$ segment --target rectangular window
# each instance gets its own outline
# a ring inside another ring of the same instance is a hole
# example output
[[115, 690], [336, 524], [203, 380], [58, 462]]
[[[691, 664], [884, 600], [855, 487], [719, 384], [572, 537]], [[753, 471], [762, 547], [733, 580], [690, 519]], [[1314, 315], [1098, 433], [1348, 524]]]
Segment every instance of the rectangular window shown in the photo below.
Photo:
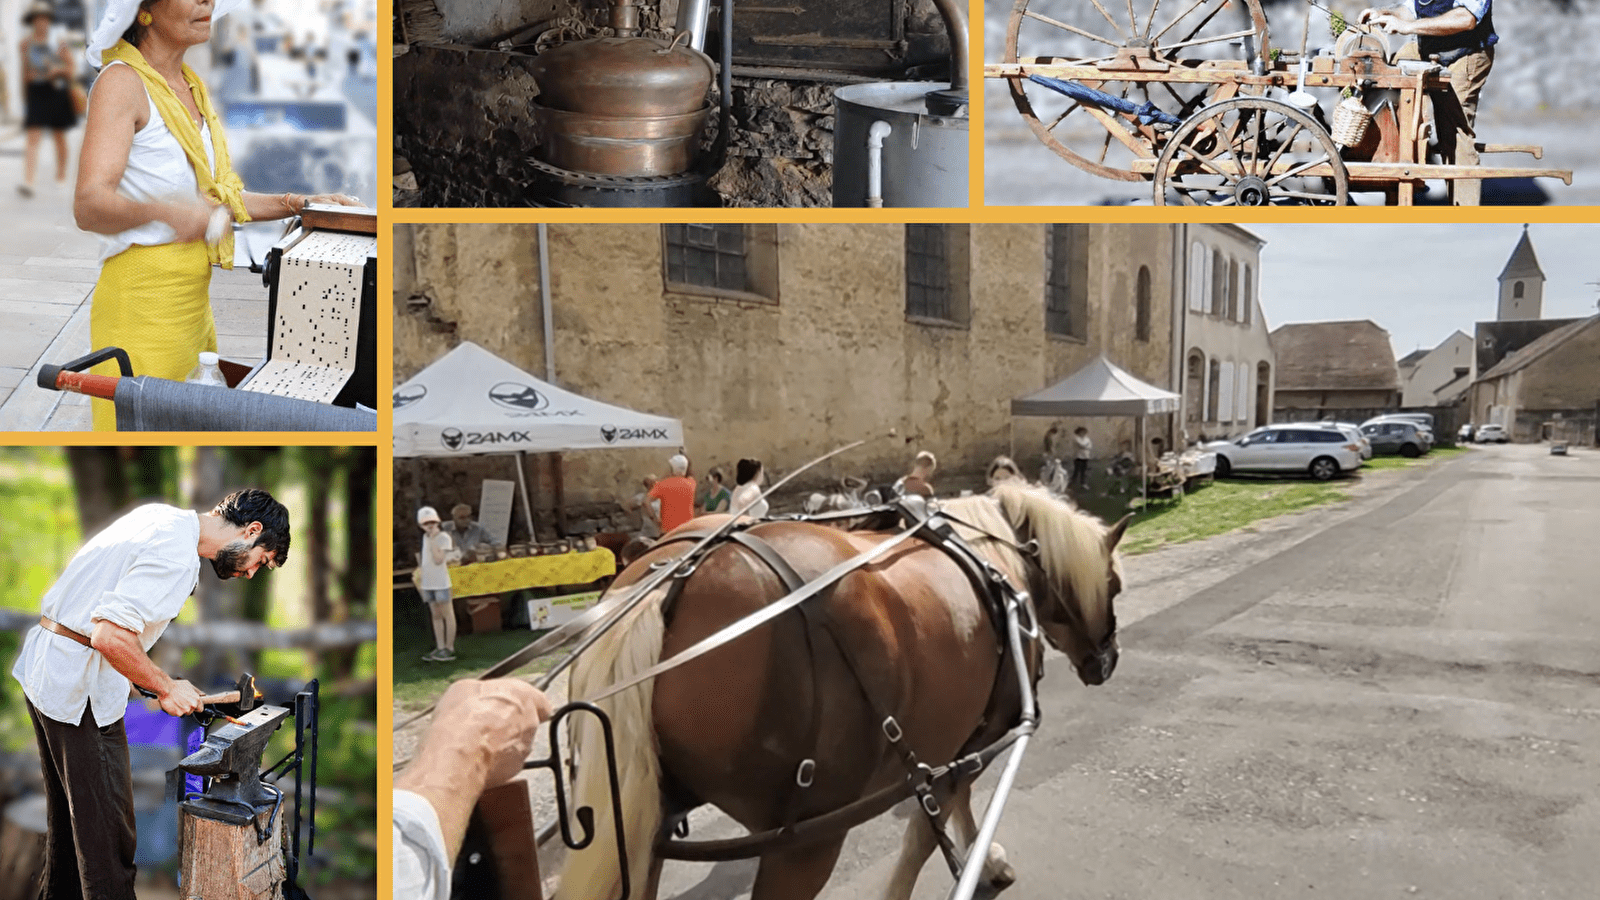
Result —
[[948, 242], [944, 225], [906, 225], [906, 311], [908, 316], [947, 320], [953, 320]]
[[1207, 309], [1206, 287], [1209, 283], [1207, 272], [1207, 264], [1209, 256], [1204, 245], [1198, 242], [1192, 244], [1189, 272], [1189, 310], [1204, 313]]
[[745, 226], [738, 224], [664, 224], [666, 251], [667, 281], [671, 283], [736, 292], [750, 292], [746, 261], [747, 257]]
[[1218, 421], [1222, 423], [1229, 423], [1233, 421], [1234, 401], [1235, 394], [1234, 385], [1235, 365], [1229, 361], [1221, 364], [1221, 382], [1219, 388], [1219, 414]]
[[1046, 277], [1045, 308], [1045, 325], [1048, 334], [1087, 340], [1088, 334], [1088, 225], [1050, 225], [1045, 245]]
[[1253, 315], [1254, 297], [1253, 270], [1250, 264], [1245, 264], [1243, 272], [1243, 278], [1242, 317], [1241, 321], [1246, 325], [1251, 324]]

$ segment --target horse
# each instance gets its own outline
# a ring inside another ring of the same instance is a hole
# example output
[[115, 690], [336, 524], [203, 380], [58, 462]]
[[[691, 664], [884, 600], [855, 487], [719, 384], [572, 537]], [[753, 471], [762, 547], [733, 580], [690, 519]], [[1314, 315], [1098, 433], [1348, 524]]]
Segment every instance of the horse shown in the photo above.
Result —
[[[654, 842], [692, 807], [711, 802], [754, 834], [822, 815], [908, 779], [908, 768], [886, 734], [881, 712], [890, 709], [914, 758], [937, 767], [992, 744], [1019, 720], [1022, 700], [1015, 665], [1025, 665], [1034, 684], [1042, 674], [1043, 648], [1037, 636], [1025, 639], [1024, 660], [1011, 660], [973, 582], [946, 551], [916, 538], [905, 541], [810, 599], [829, 623], [827, 641], [792, 609], [739, 638], [601, 702], [614, 727], [630, 882], [635, 897], [656, 900], [662, 864]], [[968, 545], [1033, 598], [1040, 634], [1069, 658], [1083, 684], [1099, 685], [1112, 675], [1118, 656], [1113, 599], [1122, 587], [1116, 548], [1128, 519], [1110, 527], [1039, 488], [1009, 483], [984, 494], [939, 504]], [[670, 583], [659, 584], [573, 664], [569, 695], [584, 700], [771, 603], [789, 591], [771, 566], [742, 544], [725, 540], [701, 558], [666, 609]], [[582, 762], [600, 758], [601, 727], [590, 721], [568, 731], [576, 751], [575, 803], [594, 808], [594, 843], [567, 856], [557, 900], [612, 900], [620, 890], [606, 767]], [[844, 842], [844, 829], [761, 852], [751, 900], [811, 900], [826, 886]], [[808, 580], [891, 539], [890, 532], [848, 532], [803, 521], [770, 521], [748, 528]], [[917, 874], [937, 844], [932, 822], [919, 811], [912, 816], [887, 893], [890, 900], [909, 900]], [[720, 514], [687, 522], [618, 578], [610, 591], [624, 590], [691, 545], [675, 538], [726, 524]], [[977, 833], [970, 807], [971, 776], [940, 783], [939, 822], [953, 818], [960, 843], [969, 848]], [[983, 873], [994, 888], [1005, 887], [1015, 877], [998, 843], [988, 849]], [[812, 783], [797, 789], [797, 772], [814, 759]]]

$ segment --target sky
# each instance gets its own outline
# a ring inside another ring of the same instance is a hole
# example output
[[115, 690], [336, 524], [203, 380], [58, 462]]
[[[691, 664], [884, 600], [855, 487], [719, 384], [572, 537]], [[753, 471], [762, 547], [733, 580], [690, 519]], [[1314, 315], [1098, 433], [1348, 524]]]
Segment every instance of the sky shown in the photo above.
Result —
[[[1415, 349], [1435, 347], [1457, 329], [1473, 335], [1475, 323], [1496, 317], [1499, 275], [1520, 238], [1521, 224], [1466, 224], [1338, 225], [1254, 224], [1245, 227], [1267, 241], [1261, 255], [1260, 303], [1269, 328], [1296, 322], [1370, 319], [1390, 332], [1397, 358]], [[1599, 312], [1600, 288], [1588, 282], [1600, 282], [1600, 225], [1533, 224], [1528, 232], [1545, 278], [1543, 318], [1578, 318]]]

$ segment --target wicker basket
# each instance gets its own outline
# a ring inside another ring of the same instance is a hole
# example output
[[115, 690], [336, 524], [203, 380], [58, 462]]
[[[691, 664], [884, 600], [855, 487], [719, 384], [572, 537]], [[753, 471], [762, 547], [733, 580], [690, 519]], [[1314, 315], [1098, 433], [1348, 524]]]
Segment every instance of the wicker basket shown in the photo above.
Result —
[[1360, 99], [1352, 96], [1345, 98], [1335, 107], [1332, 123], [1332, 136], [1335, 142], [1342, 146], [1349, 147], [1359, 145], [1365, 136], [1373, 115]]

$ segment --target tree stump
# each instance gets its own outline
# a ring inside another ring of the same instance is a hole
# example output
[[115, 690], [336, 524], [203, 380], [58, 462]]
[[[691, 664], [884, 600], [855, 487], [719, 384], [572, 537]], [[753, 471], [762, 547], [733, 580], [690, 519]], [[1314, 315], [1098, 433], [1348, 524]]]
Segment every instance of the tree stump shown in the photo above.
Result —
[[[180, 804], [181, 894], [184, 900], [265, 900], [281, 896], [281, 888], [286, 876], [282, 837], [283, 808], [257, 813], [255, 822], [238, 825], [198, 815]], [[269, 814], [271, 833], [265, 842], [258, 841], [257, 828], [267, 829]]]
[[3, 824], [0, 824], [0, 900], [33, 900], [37, 895], [45, 857], [47, 822], [47, 800], [41, 793], [24, 796], [6, 805]]

